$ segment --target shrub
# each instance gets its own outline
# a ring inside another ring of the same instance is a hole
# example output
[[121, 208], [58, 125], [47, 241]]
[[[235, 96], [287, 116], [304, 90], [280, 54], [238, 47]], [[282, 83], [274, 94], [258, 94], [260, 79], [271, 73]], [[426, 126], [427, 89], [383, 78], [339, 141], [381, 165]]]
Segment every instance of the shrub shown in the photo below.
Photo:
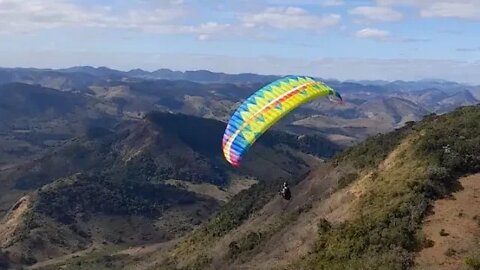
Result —
[[357, 179], [358, 178], [358, 174], [354, 172], [355, 173], [348, 173], [344, 175], [342, 175], [338, 181], [338, 186], [340, 189], [346, 187], [351, 183]]
[[317, 227], [317, 232], [320, 234], [326, 233], [330, 230], [332, 226], [331, 225], [326, 219], [322, 218], [318, 224]]
[[465, 257], [465, 265], [468, 267], [473, 270], [480, 270], [480, 260], [476, 257], [469, 256]]
[[429, 179], [433, 181], [437, 181], [442, 183], [446, 183], [450, 181], [452, 177], [450, 172], [447, 168], [443, 167], [433, 166], [429, 166], [427, 170], [427, 174]]
[[390, 152], [412, 131], [412, 125], [408, 125], [391, 133], [374, 135], [363, 142], [342, 152], [335, 156], [333, 163], [338, 164], [343, 161], [353, 162], [354, 166], [359, 169], [370, 168], [375, 168], [381, 161], [385, 159]]
[[229, 250], [228, 257], [233, 258], [233, 259], [238, 257], [242, 253], [250, 251], [254, 249], [258, 246], [265, 240], [266, 236], [264, 233], [260, 232], [251, 232], [237, 242], [233, 241], [233, 242], [229, 244]]
[[195, 270], [202, 269], [206, 266], [210, 264], [212, 260], [212, 258], [204, 254], [201, 254], [195, 259], [193, 263], [188, 266], [184, 268], [181, 269], [184, 270]]
[[447, 236], [450, 234], [448, 233], [443, 229], [441, 229], [439, 233], [441, 237], [442, 236]]

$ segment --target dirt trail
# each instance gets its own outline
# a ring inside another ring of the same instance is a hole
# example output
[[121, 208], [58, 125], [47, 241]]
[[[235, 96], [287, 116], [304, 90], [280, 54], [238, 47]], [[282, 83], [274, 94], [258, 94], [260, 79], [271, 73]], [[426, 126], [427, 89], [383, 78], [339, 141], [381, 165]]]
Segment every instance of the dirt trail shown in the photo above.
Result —
[[[470, 249], [478, 242], [480, 234], [480, 203], [480, 174], [459, 179], [463, 189], [453, 194], [453, 197], [436, 201], [433, 206], [433, 214], [425, 219], [423, 227], [423, 232], [427, 238], [433, 241], [433, 247], [423, 249], [418, 255], [416, 259], [416, 263], [417, 269], [426, 270], [450, 270], [463, 269], [464, 259]], [[442, 229], [444, 230], [441, 234]]]

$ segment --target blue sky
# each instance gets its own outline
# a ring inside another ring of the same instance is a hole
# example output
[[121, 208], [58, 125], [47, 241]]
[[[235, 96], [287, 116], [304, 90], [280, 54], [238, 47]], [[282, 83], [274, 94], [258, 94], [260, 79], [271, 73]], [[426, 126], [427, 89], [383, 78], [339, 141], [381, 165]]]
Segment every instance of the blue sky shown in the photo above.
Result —
[[169, 68], [177, 70], [207, 69], [232, 73], [249, 72], [268, 74], [299, 74], [341, 79], [358, 79], [415, 80], [429, 78], [438, 78], [480, 84], [480, 0], [474, 0], [300, 0], [246, 0], [240, 1], [184, 0], [0, 0], [0, 65], [10, 67], [30, 67], [55, 68], [79, 65], [107, 66], [124, 70], [139, 68], [150, 70]]

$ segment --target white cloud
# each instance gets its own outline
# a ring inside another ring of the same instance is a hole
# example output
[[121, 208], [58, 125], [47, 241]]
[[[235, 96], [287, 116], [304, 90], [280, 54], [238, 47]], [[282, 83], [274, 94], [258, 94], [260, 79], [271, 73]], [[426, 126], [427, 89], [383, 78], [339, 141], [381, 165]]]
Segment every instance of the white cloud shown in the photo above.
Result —
[[387, 22], [398, 21], [402, 19], [403, 17], [402, 13], [399, 12], [387, 7], [360, 6], [353, 9], [349, 11], [350, 14], [360, 16], [368, 20], [373, 21], [378, 21]]
[[301, 29], [322, 29], [336, 25], [341, 21], [341, 16], [336, 14], [331, 14], [324, 16], [316, 16], [309, 13], [305, 10], [297, 7], [273, 7], [267, 9], [260, 13], [248, 14], [242, 17], [243, 25], [250, 28], [262, 26], [267, 26], [275, 28], [284, 29], [300, 28]]
[[380, 40], [384, 40], [390, 36], [390, 32], [383, 30], [372, 28], [365, 28], [360, 30], [355, 33], [355, 36], [359, 38], [370, 39]]
[[377, 4], [380, 5], [388, 6], [395, 5], [412, 5], [423, 4], [428, 2], [432, 2], [432, 0], [376, 0]]
[[203, 40], [208, 40], [209, 39], [209, 35], [205, 34], [201, 34], [198, 36], [198, 40], [205, 41]]
[[59, 0], [32, 0], [28, 1], [16, 0], [0, 0], [0, 28], [2, 32], [28, 32], [41, 29], [48, 29], [60, 27], [68, 25], [71, 26], [77, 25], [88, 26], [105, 26], [116, 20], [106, 14], [106, 8], [98, 8], [88, 10], [67, 2]]
[[422, 9], [420, 13], [422, 17], [453, 17], [465, 19], [469, 19], [480, 20], [480, 1], [471, 2], [458, 2], [438, 2], [434, 3], [426, 8]]
[[188, 33], [197, 34], [199, 40], [205, 40], [210, 39], [211, 35], [215, 34], [224, 33], [232, 26], [229, 24], [220, 24], [216, 22], [209, 22], [207, 23], [201, 24], [197, 26], [189, 26], [183, 27], [180, 29], [186, 33]]
[[113, 14], [110, 7], [100, 7], [88, 8], [79, 6], [65, 0], [31, 0], [27, 1], [19, 0], [0, 0], [0, 33], [22, 33], [40, 30], [67, 27], [104, 27], [122, 29], [127, 29], [164, 34], [194, 34], [199, 35], [199, 38], [204, 40], [210, 35], [222, 32], [231, 26], [228, 24], [222, 24], [215, 22], [211, 22], [195, 25], [184, 25], [177, 22], [189, 15], [182, 4], [184, 0], [174, 0], [156, 1], [153, 3], [156, 8], [148, 9], [136, 9], [130, 10], [125, 14]]
[[248, 1], [253, 1], [257, 3], [269, 6], [272, 5], [288, 6], [293, 5], [297, 6], [304, 5], [309, 5], [318, 6], [319, 4], [323, 6], [340, 6], [345, 5], [345, 1], [343, 0], [242, 0], [243, 4], [244, 3]]
[[215, 22], [209, 22], [196, 25], [183, 25], [174, 23], [175, 16], [173, 14], [169, 14], [171, 17], [161, 15], [165, 12], [162, 10], [154, 10], [156, 11], [146, 12], [144, 11], [140, 12], [132, 11], [128, 20], [126, 20], [112, 27], [133, 29], [148, 32], [163, 34], [196, 34], [203, 35], [202, 40], [206, 40], [209, 35], [223, 32], [231, 26], [230, 24], [222, 24]]
[[345, 4], [346, 3], [342, 0], [323, 0], [321, 4], [324, 6], [341, 6]]
[[159, 8], [160, 9], [148, 10], [132, 10], [128, 12], [128, 16], [123, 20], [119, 20], [122, 25], [131, 26], [137, 28], [150, 28], [168, 23], [185, 16], [185, 11], [178, 9], [173, 9], [167, 10]]
[[385, 6], [404, 5], [413, 6], [419, 8], [419, 14], [423, 17], [437, 17], [454, 18], [474, 20], [480, 20], [480, 1], [476, 0], [377, 0], [377, 4]]

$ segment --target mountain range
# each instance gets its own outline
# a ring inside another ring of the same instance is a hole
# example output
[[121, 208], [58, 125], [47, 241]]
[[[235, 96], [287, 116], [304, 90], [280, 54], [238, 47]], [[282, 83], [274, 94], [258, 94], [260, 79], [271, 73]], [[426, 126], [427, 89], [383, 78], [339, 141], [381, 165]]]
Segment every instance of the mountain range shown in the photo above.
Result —
[[[103, 67], [75, 67], [66, 69], [53, 70], [35, 69], [0, 69], [0, 141], [4, 153], [0, 158], [0, 168], [6, 160], [21, 157], [33, 156], [38, 152], [86, 130], [92, 126], [111, 126], [125, 120], [138, 119], [152, 110], [180, 113], [226, 121], [240, 102], [265, 84], [279, 77], [247, 74], [239, 74], [235, 75], [202, 71], [181, 72], [166, 70], [147, 72], [136, 70], [124, 72]], [[319, 99], [303, 106], [289, 115], [274, 127], [301, 135], [305, 132], [312, 132], [322, 135], [343, 146], [347, 146], [362, 140], [373, 134], [390, 131], [401, 126], [406, 122], [419, 120], [429, 113], [445, 113], [459, 106], [473, 105], [479, 102], [476, 97], [479, 87], [443, 81], [396, 82], [350, 82], [326, 81], [329, 85], [340, 92], [345, 100], [345, 105], [337, 106], [324, 99]]]
[[[290, 113], [262, 137], [249, 152], [239, 170], [231, 168], [222, 157], [221, 141], [227, 120], [242, 101], [262, 86], [279, 77], [250, 74], [229, 74], [200, 71], [181, 72], [166, 70], [150, 72], [135, 70], [124, 72], [107, 68], [75, 67], [61, 70], [27, 69], [0, 69], [0, 228], [0, 268], [67, 269], [226, 269], [286, 267], [294, 269], [330, 269], [380, 265], [390, 269], [405, 269], [417, 263], [415, 256], [425, 243], [414, 237], [428, 214], [425, 207], [456, 191], [454, 183], [458, 177], [478, 172], [478, 106], [456, 108], [478, 104], [478, 87], [443, 81], [396, 82], [370, 81], [352, 82], [326, 81], [341, 93], [346, 103], [337, 106], [326, 99], [315, 100]], [[275, 195], [284, 180], [292, 184], [294, 199], [287, 204]], [[456, 247], [458, 254], [476, 260], [474, 254], [467, 254]], [[438, 149], [453, 148], [454, 154], [447, 155]]]

